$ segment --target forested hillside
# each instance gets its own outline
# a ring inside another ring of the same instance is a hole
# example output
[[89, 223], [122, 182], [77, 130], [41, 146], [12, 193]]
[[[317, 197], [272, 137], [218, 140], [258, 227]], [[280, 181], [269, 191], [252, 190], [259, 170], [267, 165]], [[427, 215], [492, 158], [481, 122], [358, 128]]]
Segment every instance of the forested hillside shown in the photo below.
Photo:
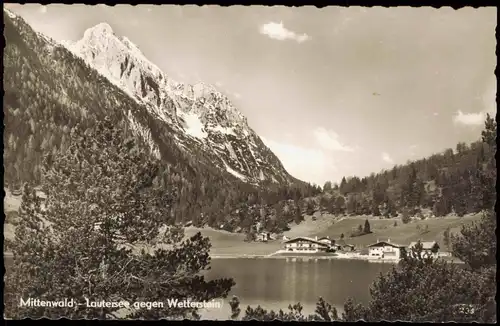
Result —
[[[161, 156], [165, 190], [178, 189], [172, 201], [170, 223], [183, 223], [190, 222], [201, 227], [206, 224], [232, 230], [240, 226], [252, 225], [261, 215], [261, 211], [280, 201], [290, 199], [295, 208], [297, 200], [316, 194], [320, 189], [299, 181], [292, 184], [263, 184], [259, 187], [249, 185], [229, 174], [214, 168], [202, 153], [188, 154], [179, 148], [167, 126], [148, 114], [147, 110], [61, 45], [37, 33], [22, 19], [4, 10], [5, 34], [6, 45], [4, 55], [4, 150], [5, 186], [17, 191], [26, 181], [39, 183], [43, 176], [41, 168], [44, 155], [66, 151], [74, 138], [74, 132], [77, 126], [87, 129], [107, 117], [121, 130], [123, 139], [133, 136], [140, 143], [145, 155]], [[154, 139], [159, 148], [151, 148], [147, 138]], [[239, 209], [242, 204], [245, 209]]]
[[480, 211], [494, 203], [497, 194], [491, 192], [496, 182], [495, 174], [496, 168], [495, 154], [496, 150], [496, 121], [488, 115], [485, 124], [485, 129], [482, 133], [482, 140], [470, 144], [458, 143], [455, 150], [447, 149], [441, 153], [403, 165], [395, 166], [390, 170], [371, 175], [365, 178], [353, 177], [344, 177], [339, 185], [328, 182], [324, 185], [322, 195], [316, 198], [317, 203], [322, 209], [334, 214], [358, 215], [391, 216], [403, 215], [403, 221], [411, 216], [420, 215], [425, 208], [435, 216], [443, 216], [453, 213], [459, 216]]
[[[496, 162], [495, 158], [497, 125], [495, 120], [487, 114], [484, 130], [478, 136], [479, 140], [470, 144], [458, 143], [455, 150], [447, 149], [441, 153], [403, 165], [395, 166], [390, 170], [372, 174], [368, 177], [344, 177], [340, 184], [325, 183], [321, 191], [316, 185], [311, 187], [312, 196], [305, 198], [298, 194], [292, 195], [285, 188], [266, 199], [269, 204], [259, 208], [260, 213], [257, 218], [261, 223], [259, 229], [244, 223], [245, 230], [249, 230], [250, 239], [261, 229], [273, 231], [287, 229], [289, 223], [300, 224], [304, 214], [312, 215], [319, 211], [337, 216], [351, 216], [368, 215], [384, 217], [400, 217], [403, 223], [407, 223], [413, 218], [428, 218], [445, 216], [451, 214], [461, 216], [471, 213], [477, 213], [493, 206], [496, 200], [495, 186], [496, 182]], [[250, 196], [247, 201], [240, 202], [236, 215], [245, 216], [256, 200], [255, 197]], [[279, 200], [283, 198], [293, 198], [294, 200]]]
[[[64, 151], [71, 143], [76, 125], [89, 128], [106, 116], [123, 130], [123, 140], [132, 134], [141, 145], [145, 155], [160, 156], [165, 177], [165, 190], [179, 189], [172, 200], [170, 223], [184, 224], [190, 222], [197, 226], [207, 225], [239, 232], [251, 231], [258, 221], [266, 231], [279, 232], [288, 228], [288, 223], [301, 223], [304, 214], [312, 215], [318, 209], [337, 215], [403, 216], [403, 221], [430, 211], [435, 217], [453, 213], [461, 215], [480, 211], [495, 199], [495, 195], [484, 190], [495, 182], [491, 172], [496, 166], [493, 157], [496, 150], [496, 122], [489, 116], [482, 136], [484, 140], [469, 144], [459, 143], [455, 150], [448, 149], [442, 153], [363, 178], [355, 177], [343, 178], [340, 185], [325, 184], [322, 193], [320, 188], [297, 180], [291, 184], [262, 183], [260, 187], [249, 185], [230, 174], [215, 168], [202, 152], [187, 153], [179, 148], [168, 125], [148, 114], [146, 107], [142, 106], [64, 47], [35, 32], [20, 17], [12, 17], [4, 10], [6, 45], [4, 55], [4, 115], [5, 121], [4, 144], [5, 186], [17, 190], [26, 181], [40, 182], [41, 176], [41, 163], [44, 155]], [[148, 139], [154, 139], [158, 147], [152, 147]]]

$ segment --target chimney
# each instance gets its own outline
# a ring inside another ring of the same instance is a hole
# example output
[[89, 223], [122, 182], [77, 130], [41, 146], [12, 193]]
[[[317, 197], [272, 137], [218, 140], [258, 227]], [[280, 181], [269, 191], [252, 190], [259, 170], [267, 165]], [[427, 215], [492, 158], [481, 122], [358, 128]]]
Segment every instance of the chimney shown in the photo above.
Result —
[[388, 240], [388, 243], [390, 243], [390, 237]]
[[316, 242], [318, 239], [318, 237], [316, 235], [315, 238]]

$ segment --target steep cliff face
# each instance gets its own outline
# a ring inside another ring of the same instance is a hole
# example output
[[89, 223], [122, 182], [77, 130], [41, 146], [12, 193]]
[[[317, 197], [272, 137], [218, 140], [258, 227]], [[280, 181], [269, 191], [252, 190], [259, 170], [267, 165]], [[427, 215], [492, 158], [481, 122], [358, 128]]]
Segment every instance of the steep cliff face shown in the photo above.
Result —
[[[237, 109], [226, 96], [210, 85], [203, 83], [192, 85], [181, 83], [173, 80], [145, 57], [136, 45], [127, 38], [116, 36], [109, 24], [101, 23], [85, 31], [82, 39], [76, 42], [62, 42], [63, 45], [140, 104], [145, 105], [152, 116], [160, 120], [172, 130], [176, 141], [180, 148], [188, 152], [201, 153], [212, 163], [219, 168], [248, 183], [257, 184], [264, 182], [288, 183], [294, 180], [286, 171], [280, 161], [264, 144], [260, 138], [249, 126], [246, 118]], [[142, 134], [148, 133], [141, 130]]]

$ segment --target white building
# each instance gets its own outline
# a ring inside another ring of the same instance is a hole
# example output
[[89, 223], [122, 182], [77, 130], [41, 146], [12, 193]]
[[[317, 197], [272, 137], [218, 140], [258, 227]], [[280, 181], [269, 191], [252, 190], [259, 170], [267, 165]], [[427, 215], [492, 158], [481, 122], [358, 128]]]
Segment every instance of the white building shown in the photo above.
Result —
[[401, 249], [405, 248], [405, 246], [393, 243], [391, 244], [390, 239], [387, 241], [379, 241], [369, 246], [368, 245], [369, 251], [369, 256], [374, 258], [379, 257], [377, 258], [390, 259], [401, 259]]
[[270, 234], [266, 232], [262, 232], [258, 234], [256, 238], [257, 241], [266, 242], [269, 240], [271, 240]]
[[305, 237], [298, 237], [284, 242], [285, 251], [289, 252], [308, 253], [325, 252], [329, 250], [330, 246], [323, 242], [321, 242], [316, 239], [309, 238]]
[[326, 237], [322, 237], [318, 239], [314, 239], [320, 242], [324, 243], [328, 245], [331, 245], [335, 242], [333, 241], [327, 236]]

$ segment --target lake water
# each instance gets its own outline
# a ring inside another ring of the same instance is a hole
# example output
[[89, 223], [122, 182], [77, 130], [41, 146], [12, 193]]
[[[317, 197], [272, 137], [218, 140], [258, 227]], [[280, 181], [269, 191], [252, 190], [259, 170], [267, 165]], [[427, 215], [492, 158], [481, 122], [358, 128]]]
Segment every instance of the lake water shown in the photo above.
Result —
[[393, 264], [374, 263], [358, 260], [329, 260], [272, 259], [257, 259], [213, 259], [211, 263], [212, 268], [208, 273], [207, 278], [232, 277], [236, 283], [222, 309], [212, 309], [202, 316], [208, 319], [227, 319], [230, 314], [230, 308], [228, 302], [234, 294], [241, 302], [240, 307], [243, 313], [247, 305], [256, 306], [260, 304], [263, 308], [277, 310], [281, 309], [286, 310], [289, 304], [301, 303], [305, 314], [313, 313], [319, 296], [342, 312], [344, 302], [350, 297], [361, 303], [366, 303], [370, 300], [369, 288], [373, 281], [382, 273], [386, 273], [392, 268]]
[[[227, 277], [232, 277], [236, 283], [221, 309], [211, 309], [202, 313], [203, 319], [228, 319], [230, 315], [230, 307], [228, 302], [234, 294], [239, 298], [242, 315], [248, 304], [254, 307], [261, 305], [264, 309], [286, 310], [289, 304], [301, 303], [304, 308], [303, 313], [309, 314], [314, 312], [317, 301], [320, 296], [341, 312], [344, 302], [350, 297], [361, 303], [366, 303], [370, 300], [369, 288], [372, 283], [381, 273], [385, 273], [392, 268], [392, 264], [373, 263], [357, 260], [305, 260], [288, 258], [278, 259], [255, 259], [240, 258], [236, 259], [212, 259], [211, 268], [207, 273], [207, 279]], [[5, 257], [5, 262], [7, 269], [11, 258]]]

